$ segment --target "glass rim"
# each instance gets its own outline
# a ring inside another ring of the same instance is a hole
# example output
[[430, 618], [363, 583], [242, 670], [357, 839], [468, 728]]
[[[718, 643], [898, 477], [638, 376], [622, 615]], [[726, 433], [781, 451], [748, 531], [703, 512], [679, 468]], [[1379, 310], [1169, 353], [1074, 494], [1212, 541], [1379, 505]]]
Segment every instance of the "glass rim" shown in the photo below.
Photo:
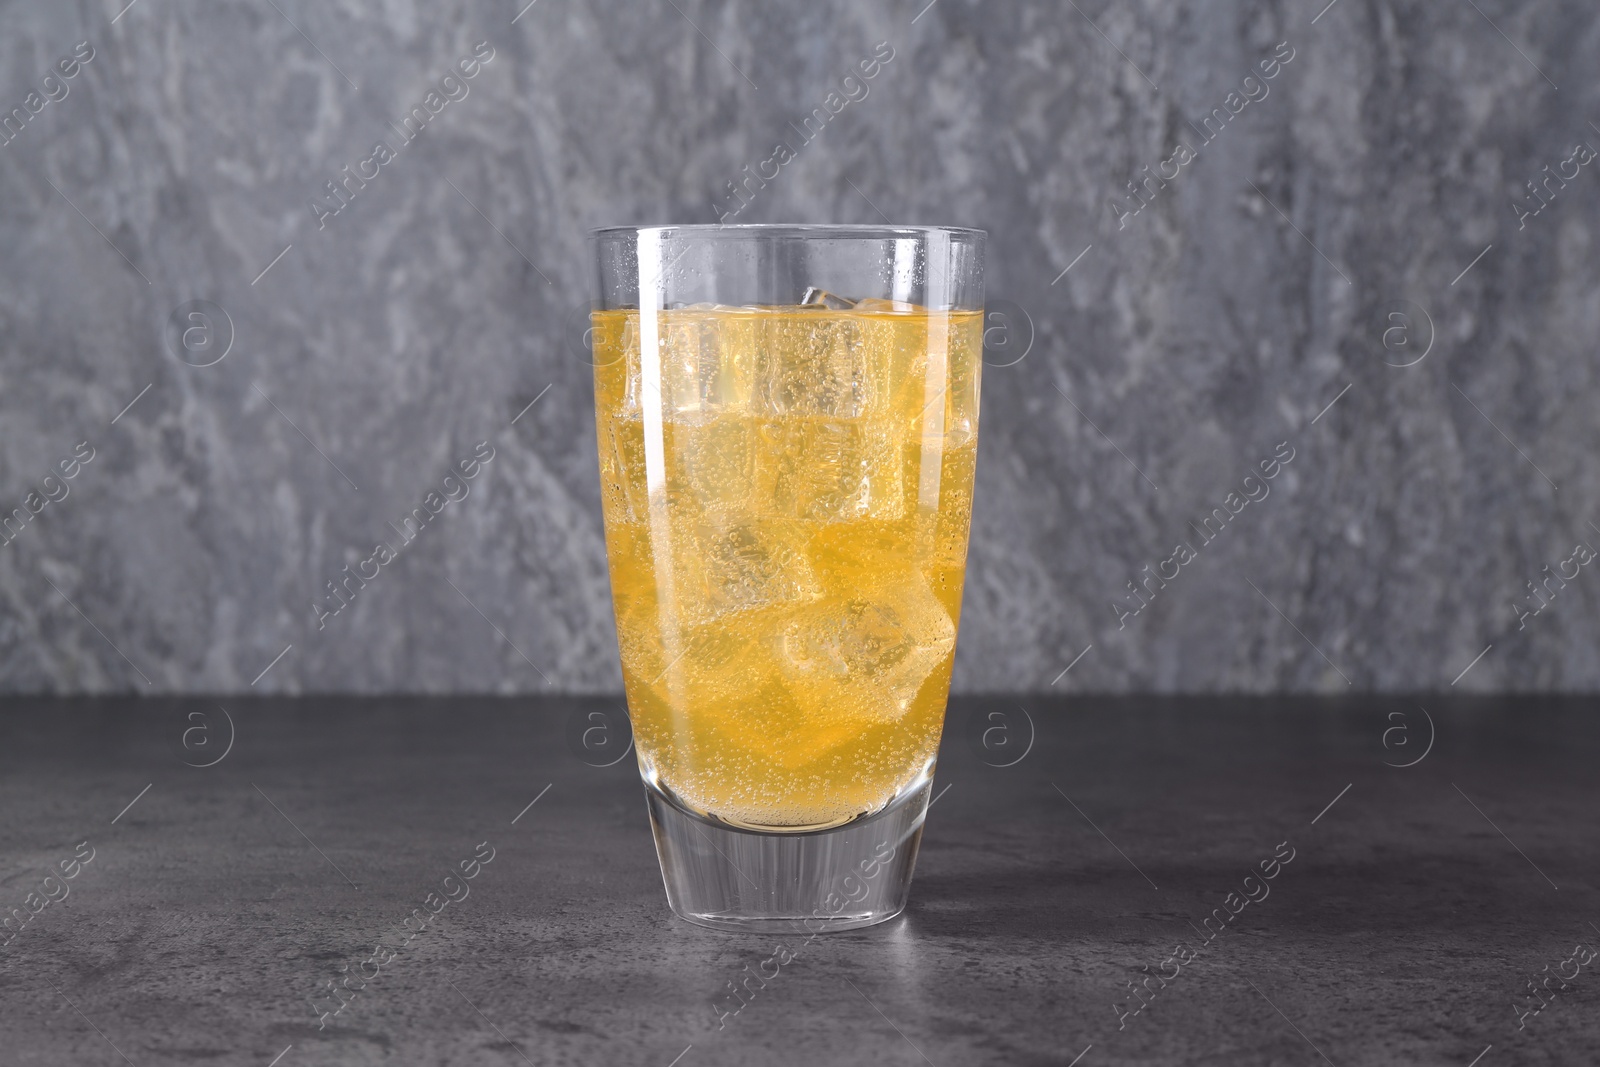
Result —
[[698, 224], [633, 226], [621, 225], [592, 228], [587, 231], [588, 238], [592, 240], [653, 234], [664, 238], [682, 236], [705, 238], [769, 237], [794, 236], [801, 237], [873, 240], [923, 238], [934, 235], [944, 235], [958, 241], [986, 242], [987, 231], [975, 228], [933, 225], [807, 224], [756, 224]]

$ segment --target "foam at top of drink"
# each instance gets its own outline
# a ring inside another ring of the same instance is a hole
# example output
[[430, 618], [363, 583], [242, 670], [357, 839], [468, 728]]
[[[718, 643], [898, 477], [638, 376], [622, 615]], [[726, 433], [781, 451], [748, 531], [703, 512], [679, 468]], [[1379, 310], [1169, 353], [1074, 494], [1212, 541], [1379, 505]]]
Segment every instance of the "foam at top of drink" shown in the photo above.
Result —
[[[681, 305], [666, 309], [671, 312], [684, 311], [712, 311], [726, 313], [776, 313], [780, 314], [825, 312], [863, 314], [930, 315], [962, 312], [938, 311], [904, 301], [879, 298], [865, 298], [853, 301], [832, 296], [832, 299], [841, 301], [841, 305], [819, 302], [785, 305], [730, 305], [705, 302]], [[635, 309], [624, 309], [631, 313], [637, 313]]]

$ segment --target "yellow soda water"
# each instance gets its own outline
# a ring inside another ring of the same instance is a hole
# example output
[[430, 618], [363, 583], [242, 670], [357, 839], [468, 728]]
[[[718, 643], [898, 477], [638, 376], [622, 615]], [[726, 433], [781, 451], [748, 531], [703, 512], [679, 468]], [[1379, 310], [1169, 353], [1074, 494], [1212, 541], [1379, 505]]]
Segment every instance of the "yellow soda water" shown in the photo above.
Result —
[[622, 667], [638, 753], [645, 777], [693, 810], [758, 829], [817, 829], [878, 810], [931, 769], [941, 731], [959, 618], [976, 455], [982, 336], [982, 312], [944, 312], [870, 299], [845, 311], [814, 305], [604, 311], [593, 314], [598, 442], [611, 578]]

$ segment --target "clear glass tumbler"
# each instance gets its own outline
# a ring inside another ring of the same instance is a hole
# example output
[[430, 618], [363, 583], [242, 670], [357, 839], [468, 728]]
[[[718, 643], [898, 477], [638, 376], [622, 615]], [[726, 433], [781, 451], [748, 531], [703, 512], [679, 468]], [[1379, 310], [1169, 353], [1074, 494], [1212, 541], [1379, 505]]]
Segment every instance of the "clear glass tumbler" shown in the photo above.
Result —
[[669, 903], [678, 915], [700, 925], [750, 931], [848, 929], [884, 921], [904, 908], [925, 815], [947, 699], [965, 567], [976, 455], [982, 339], [982, 231], [938, 227], [688, 226], [604, 229], [593, 232], [600, 295], [592, 319], [598, 441], [608, 553], [621, 660], [636, 747]]

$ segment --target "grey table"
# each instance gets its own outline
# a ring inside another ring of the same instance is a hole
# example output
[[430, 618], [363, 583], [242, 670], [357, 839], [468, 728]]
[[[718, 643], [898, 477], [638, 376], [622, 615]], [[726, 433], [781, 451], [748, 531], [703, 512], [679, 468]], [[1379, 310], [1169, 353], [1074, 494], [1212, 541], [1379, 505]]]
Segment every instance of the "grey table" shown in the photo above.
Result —
[[[14, 917], [0, 956], [0, 1064], [641, 1064], [1082, 1064], [1586, 1064], [1600, 1061], [1600, 979], [1577, 946], [1600, 947], [1596, 708], [1578, 701], [1042, 700], [992, 698], [954, 703], [909, 910], [878, 928], [815, 939], [735, 936], [685, 925], [667, 911], [618, 700], [521, 699], [9, 701], [0, 712], [0, 907]], [[725, 1000], [730, 983], [772, 969], [742, 1001]], [[341, 1013], [328, 987], [348, 979]], [[793, 959], [766, 966], [782, 943]]]

